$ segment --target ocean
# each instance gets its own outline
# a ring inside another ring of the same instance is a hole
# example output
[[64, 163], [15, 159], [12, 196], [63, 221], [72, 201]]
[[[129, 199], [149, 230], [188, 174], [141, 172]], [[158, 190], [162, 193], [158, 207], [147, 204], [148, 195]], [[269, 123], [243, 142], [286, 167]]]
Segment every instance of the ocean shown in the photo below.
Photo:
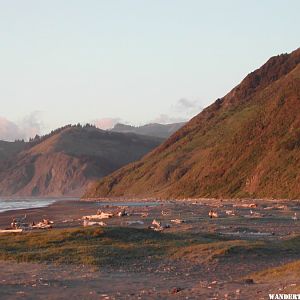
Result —
[[62, 200], [79, 200], [79, 198], [57, 198], [59, 197], [53, 198], [29, 198], [24, 197], [12, 198], [6, 197], [8, 198], [0, 198], [0, 212], [2, 212], [12, 210], [17, 210], [24, 209], [41, 207], [45, 207], [57, 201]]

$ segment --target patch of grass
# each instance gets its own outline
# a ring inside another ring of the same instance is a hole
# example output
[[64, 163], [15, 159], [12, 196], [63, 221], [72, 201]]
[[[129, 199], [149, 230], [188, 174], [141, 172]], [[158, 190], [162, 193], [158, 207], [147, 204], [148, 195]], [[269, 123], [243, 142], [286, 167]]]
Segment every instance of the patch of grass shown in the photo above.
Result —
[[170, 253], [170, 258], [175, 259], [183, 260], [195, 263], [203, 263], [222, 258], [229, 259], [236, 257], [256, 257], [276, 259], [284, 256], [292, 255], [290, 256], [300, 257], [299, 249], [300, 245], [300, 236], [296, 236], [296, 237], [278, 242], [272, 241], [240, 240], [226, 240], [220, 241], [216, 240], [209, 243], [204, 242], [200, 244], [198, 243], [191, 245], [187, 245], [174, 249]]
[[20, 234], [0, 236], [0, 260], [14, 260], [18, 262], [33, 262], [77, 264], [114, 267], [125, 266], [129, 267], [134, 264], [145, 264], [149, 259], [156, 260], [166, 259], [171, 260], [183, 260], [189, 263], [203, 263], [223, 257], [227, 258], [252, 254], [258, 256], [270, 256], [274, 258], [288, 254], [297, 255], [300, 244], [300, 236], [291, 239], [278, 242], [269, 242], [238, 240], [216, 234], [162, 233], [144, 229], [117, 227], [89, 228], [59, 229], [43, 232], [31, 232]]
[[232, 240], [234, 241], [218, 241], [210, 243], [198, 244], [194, 245], [190, 245], [176, 249], [172, 249], [170, 252], [170, 257], [173, 259], [179, 259], [184, 260], [195, 263], [203, 263], [208, 262], [214, 259], [225, 255], [231, 251], [235, 247], [241, 246], [242, 247], [247, 247], [249, 243], [248, 241]]
[[296, 261], [289, 263], [283, 265], [278, 267], [272, 268], [267, 269], [257, 273], [252, 274], [250, 277], [254, 279], [259, 282], [273, 281], [277, 281], [280, 279], [284, 279], [288, 280], [295, 279], [299, 279], [300, 273], [300, 260], [296, 260]]
[[214, 237], [210, 235], [204, 236], [195, 240], [191, 235], [176, 235], [172, 234], [155, 232], [148, 230], [129, 228], [79, 228], [77, 229], [57, 229], [45, 232], [31, 232], [18, 235], [4, 235], [0, 236], [0, 259], [5, 260], [15, 260], [19, 262], [45, 262], [96, 265], [98, 266], [105, 265], [116, 266], [141, 261], [150, 256], [153, 258], [160, 258], [166, 255], [170, 249], [174, 249], [189, 244], [213, 241]]

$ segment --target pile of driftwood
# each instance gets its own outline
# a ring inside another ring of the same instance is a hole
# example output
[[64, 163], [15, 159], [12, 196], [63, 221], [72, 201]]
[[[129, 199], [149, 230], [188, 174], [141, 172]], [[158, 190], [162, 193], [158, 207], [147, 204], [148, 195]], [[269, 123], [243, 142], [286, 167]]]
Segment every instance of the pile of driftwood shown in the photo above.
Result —
[[185, 222], [184, 220], [180, 219], [172, 219], [171, 222], [177, 224], [181, 224]]
[[83, 216], [82, 219], [85, 220], [96, 220], [107, 219], [113, 217], [113, 214], [111, 213], [100, 212], [98, 211], [96, 215], [91, 215]]
[[83, 225], [84, 227], [93, 226], [107, 226], [107, 224], [102, 221], [90, 221], [86, 219], [83, 221]]
[[34, 222], [31, 224], [31, 228], [34, 229], [51, 229], [53, 224], [54, 224], [54, 222], [47, 219], [44, 219], [36, 224]]
[[155, 218], [152, 222], [152, 224], [150, 227], [149, 225], [149, 229], [156, 231], [161, 231], [167, 228], [168, 228], [172, 227], [168, 224], [162, 225], [162, 223], [161, 222], [156, 220]]
[[208, 214], [210, 218], [218, 218], [218, 216], [219, 216], [217, 212], [213, 210], [210, 210]]
[[13, 218], [12, 223], [11, 221], [10, 227], [2, 230], [0, 230], [0, 233], [16, 233], [37, 229], [51, 229], [54, 223], [54, 222], [47, 219], [43, 219], [39, 222], [38, 223], [32, 222], [28, 222], [27, 220], [27, 216], [25, 213], [24, 217]]
[[84, 227], [93, 226], [107, 226], [107, 224], [102, 221], [99, 221], [99, 220], [112, 218], [112, 217], [116, 216], [117, 217], [123, 217], [131, 215], [124, 209], [122, 209], [122, 210], [116, 213], [104, 212], [100, 210], [99, 209], [95, 215], [87, 215], [82, 217], [83, 221], [83, 225]]

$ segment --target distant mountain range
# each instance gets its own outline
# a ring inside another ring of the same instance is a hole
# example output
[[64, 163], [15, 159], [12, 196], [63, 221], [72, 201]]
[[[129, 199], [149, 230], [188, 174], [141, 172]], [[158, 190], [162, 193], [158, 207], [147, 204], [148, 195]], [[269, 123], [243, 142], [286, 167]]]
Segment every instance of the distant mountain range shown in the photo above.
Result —
[[136, 126], [127, 125], [119, 123], [115, 125], [113, 129], [110, 130], [114, 132], [133, 133], [143, 135], [158, 137], [166, 139], [179, 129], [186, 123], [184, 122], [180, 122], [182, 123], [166, 124], [161, 124], [155, 123], [147, 124], [142, 126], [134, 127]]
[[257, 197], [300, 198], [300, 48], [293, 52], [273, 57], [268, 60], [262, 67], [251, 73], [236, 87], [225, 96], [217, 100], [175, 133], [165, 142], [149, 154], [139, 161], [126, 166], [101, 180], [89, 188], [84, 197], [127, 196], [153, 196], [167, 198], [206, 197]]
[[107, 175], [125, 165], [140, 158], [157, 146], [162, 143], [163, 139], [157, 137], [143, 136], [132, 133], [121, 133], [105, 131], [98, 129], [93, 126], [73, 126], [69, 125], [54, 131], [50, 134], [42, 137], [37, 137], [29, 142], [8, 142], [0, 141], [0, 195], [5, 196], [17, 195], [40, 196], [82, 195], [83, 191], [93, 180]]

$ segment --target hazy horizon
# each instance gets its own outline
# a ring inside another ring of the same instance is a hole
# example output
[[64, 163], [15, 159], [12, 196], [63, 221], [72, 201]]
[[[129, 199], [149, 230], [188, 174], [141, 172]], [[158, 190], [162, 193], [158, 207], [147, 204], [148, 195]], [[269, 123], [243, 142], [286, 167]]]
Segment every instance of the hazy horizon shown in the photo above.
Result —
[[1, 83], [0, 139], [11, 139], [33, 136], [37, 133], [42, 134], [69, 123], [94, 123], [105, 129], [118, 122], [134, 125], [141, 125], [151, 122], [170, 123], [188, 120], [217, 99], [225, 95], [249, 73], [259, 67], [272, 56], [292, 51], [299, 47], [300, 23], [298, 16], [300, 5], [299, 1], [253, 1], [249, 3], [237, 1], [162, 1], [154, 0], [141, 2], [136, 0], [110, 1], [58, 1], [17, 0], [13, 1], [0, 1], [1, 67], [0, 73]]

